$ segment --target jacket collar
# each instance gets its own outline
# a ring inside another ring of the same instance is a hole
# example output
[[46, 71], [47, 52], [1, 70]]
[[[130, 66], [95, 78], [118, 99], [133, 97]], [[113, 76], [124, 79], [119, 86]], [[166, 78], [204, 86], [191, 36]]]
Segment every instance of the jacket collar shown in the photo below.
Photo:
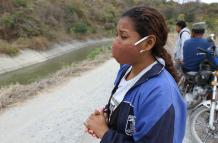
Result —
[[[157, 64], [156, 64], [147, 72], [137, 81], [133, 87], [137, 86], [156, 76], [160, 74], [163, 70], [165, 66], [158, 61]], [[130, 65], [122, 65], [124, 66], [123, 69], [122, 74], [121, 72], [120, 78], [119, 76], [117, 81], [119, 82], [116, 82], [116, 86], [118, 86], [122, 78], [125, 74], [127, 71], [129, 67], [130, 69]]]
[[[143, 83], [156, 76], [157, 76], [163, 71], [165, 66], [158, 61], [157, 64], [156, 64], [147, 72], [138, 80], [130, 90]], [[107, 105], [106, 105], [105, 109], [104, 113], [105, 112], [109, 115], [111, 114], [111, 112], [109, 108], [111, 99], [112, 99], [113, 95], [116, 91], [118, 88], [118, 86], [122, 78], [125, 74], [130, 66], [131, 65], [121, 65], [121, 69], [122, 69], [120, 76], [119, 76], [117, 81], [116, 81], [114, 89], [113, 89], [109, 100]], [[109, 120], [109, 116], [108, 117]]]

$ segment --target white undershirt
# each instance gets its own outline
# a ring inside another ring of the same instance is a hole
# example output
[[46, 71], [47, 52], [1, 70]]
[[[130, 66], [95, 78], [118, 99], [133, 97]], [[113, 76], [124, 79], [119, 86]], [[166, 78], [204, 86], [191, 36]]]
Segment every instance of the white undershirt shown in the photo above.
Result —
[[118, 86], [118, 88], [111, 99], [110, 106], [110, 111], [113, 112], [122, 101], [123, 101], [124, 97], [126, 94], [142, 76], [154, 66], [157, 62], [156, 60], [155, 62], [150, 65], [142, 70], [142, 71], [133, 78], [129, 80], [126, 80], [126, 78], [127, 74], [131, 71], [132, 67], [131, 67], [127, 70], [125, 74], [122, 78]]

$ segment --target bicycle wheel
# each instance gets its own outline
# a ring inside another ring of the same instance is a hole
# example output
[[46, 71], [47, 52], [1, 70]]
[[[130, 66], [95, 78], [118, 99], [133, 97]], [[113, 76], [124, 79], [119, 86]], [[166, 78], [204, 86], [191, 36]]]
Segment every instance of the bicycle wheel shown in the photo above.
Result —
[[203, 106], [202, 106], [196, 110], [192, 113], [191, 118], [191, 130], [192, 138], [194, 142], [195, 143], [218, 143], [218, 119], [216, 115], [214, 123], [215, 127], [215, 130], [210, 130], [208, 126], [209, 122], [210, 109]]

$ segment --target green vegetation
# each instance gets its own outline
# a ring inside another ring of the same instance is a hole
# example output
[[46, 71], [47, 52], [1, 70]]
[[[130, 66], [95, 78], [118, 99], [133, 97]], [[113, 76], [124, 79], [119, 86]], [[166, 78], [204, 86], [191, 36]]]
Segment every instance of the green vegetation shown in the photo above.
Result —
[[102, 53], [111, 53], [111, 45], [109, 44], [110, 45], [106, 45], [102, 47], [97, 47], [92, 50], [88, 55], [87, 58], [92, 60], [96, 59], [96, 57]]
[[0, 53], [2, 53], [7, 54], [12, 56], [18, 53], [19, 49], [10, 44], [6, 41], [2, 40], [0, 40]]
[[78, 22], [73, 25], [72, 26], [70, 29], [70, 32], [79, 33], [83, 34], [87, 33], [88, 29], [87, 23], [86, 25], [84, 22]]
[[[14, 55], [22, 48], [29, 48], [42, 50], [47, 48], [50, 42], [59, 41], [74, 38], [74, 39], [91, 37], [95, 36], [99, 37], [102, 36], [106, 37], [114, 35], [114, 30], [117, 21], [121, 13], [132, 6], [139, 5], [144, 5], [156, 8], [164, 14], [166, 18], [170, 31], [174, 32], [175, 22], [179, 19], [183, 19], [187, 21], [190, 26], [193, 22], [206, 21], [209, 30], [218, 34], [218, 4], [209, 4], [211, 5], [200, 3], [189, 3], [181, 5], [172, 1], [166, 2], [166, 0], [154, 0], [150, 1], [140, 0], [111, 0], [109, 1], [101, 0], [42, 0], [38, 1], [34, 0], [0, 0], [0, 40], [1, 38], [0, 47], [0, 53], [4, 53]], [[8, 46], [1, 47], [6, 44]]]
[[100, 53], [104, 51], [103, 50], [100, 46], [99, 48], [95, 48], [95, 49], [91, 51], [87, 57], [88, 59], [92, 59], [92, 60], [96, 58], [96, 56], [100, 54]]

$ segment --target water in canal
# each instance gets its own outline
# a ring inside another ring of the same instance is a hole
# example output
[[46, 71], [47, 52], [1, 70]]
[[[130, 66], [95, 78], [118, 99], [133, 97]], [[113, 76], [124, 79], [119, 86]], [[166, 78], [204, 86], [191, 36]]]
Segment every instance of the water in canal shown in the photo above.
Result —
[[76, 63], [85, 59], [86, 59], [90, 52], [96, 49], [97, 48], [106, 48], [110, 47], [111, 42], [106, 42], [99, 44], [95, 44], [91, 46], [88, 46], [84, 47], [74, 50], [71, 52], [66, 54], [52, 59], [44, 62], [40, 63], [27, 67], [14, 71], [3, 74], [0, 75], [0, 87], [11, 84], [18, 83], [23, 84], [27, 84], [44, 78], [50, 74], [51, 74], [59, 70], [65, 66], [71, 65], [72, 63]]

